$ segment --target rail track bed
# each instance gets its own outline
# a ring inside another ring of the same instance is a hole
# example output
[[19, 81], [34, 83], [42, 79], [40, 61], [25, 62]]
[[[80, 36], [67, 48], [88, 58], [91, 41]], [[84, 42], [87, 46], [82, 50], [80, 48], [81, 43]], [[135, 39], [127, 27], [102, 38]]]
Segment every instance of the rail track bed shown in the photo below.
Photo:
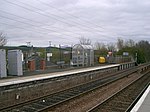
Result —
[[133, 82], [118, 92], [114, 94], [107, 99], [101, 103], [92, 108], [93, 109], [88, 110], [88, 112], [127, 112], [131, 111], [129, 110], [129, 106], [131, 110], [131, 106], [136, 99], [143, 90], [148, 85], [150, 81], [150, 72], [149, 72], [147, 73], [143, 76], [137, 80]]
[[12, 106], [8, 108], [1, 110], [0, 111], [5, 112], [41, 112], [45, 111], [45, 112], [60, 106], [71, 100], [73, 100], [85, 95], [96, 90], [97, 89], [110, 84], [117, 81], [118, 80], [125, 80], [122, 78], [127, 78], [127, 80], [129, 75], [130, 77], [130, 75], [138, 72], [139, 71], [138, 67], [133, 68], [135, 69], [129, 69], [125, 71], [121, 71], [117, 72], [110, 76], [108, 76], [104, 78], [100, 79], [84, 84], [62, 91], [61, 91], [57, 93], [46, 96], [32, 101], [24, 103], [17, 105]]
[[124, 71], [119, 71], [118, 73], [114, 73], [114, 75], [110, 76], [97, 80], [81, 85], [67, 90], [63, 91], [47, 96], [41, 98], [34, 101], [29, 102], [17, 105], [1, 110], [1, 111], [6, 112], [28, 112], [43, 111], [47, 110], [47, 109], [55, 107], [57, 105], [69, 100], [77, 97], [81, 95], [91, 91], [102, 86], [115, 81], [127, 76], [132, 73], [137, 71], [136, 69], [134, 70], [130, 69], [127, 73], [122, 72]]

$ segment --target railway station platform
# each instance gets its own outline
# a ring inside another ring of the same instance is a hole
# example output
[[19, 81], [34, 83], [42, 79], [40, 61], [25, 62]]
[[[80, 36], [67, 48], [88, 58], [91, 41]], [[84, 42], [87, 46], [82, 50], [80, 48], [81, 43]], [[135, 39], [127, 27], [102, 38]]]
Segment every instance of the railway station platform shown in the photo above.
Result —
[[107, 76], [111, 75], [111, 73], [115, 73], [115, 72], [124, 70], [125, 71], [129, 68], [135, 67], [135, 63], [133, 62], [131, 63], [115, 64], [100, 66], [94, 66], [86, 68], [82, 68], [70, 70], [56, 72], [50, 73], [46, 73], [34, 75], [22, 76], [9, 78], [0, 79], [0, 110], [6, 108], [11, 107], [9, 106], [15, 105], [26, 102], [42, 97], [71, 88], [75, 86], [87, 83], [101, 78], [101, 79]]
[[131, 111], [132, 112], [150, 112], [150, 84], [149, 86], [146, 90], [142, 96], [136, 104]]
[[[10, 77], [0, 79], [0, 87], [5, 86], [17, 84], [28, 82], [41, 80], [53, 78], [58, 77], [73, 75], [77, 74], [81, 74], [87, 72], [91, 72], [95, 71], [108, 69], [115, 68], [117, 70], [122, 70], [133, 67], [135, 66], [135, 62], [128, 62], [130, 63], [114, 64], [106, 65], [96, 66], [90, 67], [80, 68], [61, 71], [58, 70], [57, 72], [52, 70], [48, 72], [47, 70], [47, 72], [45, 71], [38, 72], [34, 74], [35, 73], [28, 73], [22, 76], [18, 77], [12, 77], [8, 78]], [[39, 73], [41, 74], [38, 74]], [[32, 75], [29, 75], [30, 74]]]
[[25, 102], [26, 102], [42, 97], [61, 91], [74, 87], [76, 85], [84, 84], [93, 80], [97, 80], [97, 79], [105, 77], [104, 73], [110, 73], [118, 71], [119, 64], [113, 64], [111, 65], [99, 66], [84, 68], [77, 69], [59, 72], [48, 73], [44, 74], [35, 75], [23, 76], [5, 79], [1, 79], [0, 82], [0, 112], [1, 110], [2, 109], [7, 108], [13, 105], [19, 104]]
[[5, 86], [17, 84], [28, 82], [34, 81], [47, 79], [52, 78], [66, 76], [75, 74], [82, 73], [90, 71], [94, 71], [104, 69], [115, 67], [117, 67], [120, 65], [118, 64], [112, 64], [114, 65], [109, 65], [101, 66], [93, 67], [78, 69], [71, 70], [59, 72], [49, 73], [36, 75], [21, 77], [17, 77], [9, 79], [1, 79], [0, 82], [0, 87], [3, 86]]

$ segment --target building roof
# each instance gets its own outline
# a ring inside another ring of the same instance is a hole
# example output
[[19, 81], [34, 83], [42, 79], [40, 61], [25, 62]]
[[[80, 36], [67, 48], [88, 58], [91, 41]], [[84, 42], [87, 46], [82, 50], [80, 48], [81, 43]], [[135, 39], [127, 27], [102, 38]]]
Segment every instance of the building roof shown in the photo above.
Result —
[[82, 49], [80, 48], [87, 49], [93, 49], [92, 45], [85, 45], [79, 44], [75, 44], [73, 47], [73, 49]]

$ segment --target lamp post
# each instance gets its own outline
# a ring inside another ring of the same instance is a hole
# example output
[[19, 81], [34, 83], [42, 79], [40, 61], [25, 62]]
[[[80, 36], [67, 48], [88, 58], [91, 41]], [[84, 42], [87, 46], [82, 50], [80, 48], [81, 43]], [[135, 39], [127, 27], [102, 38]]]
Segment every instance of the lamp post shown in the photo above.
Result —
[[137, 64], [137, 51], [135, 55], [136, 56], [135, 60]]
[[51, 46], [51, 41], [49, 41], [49, 50]]
[[[51, 41], [49, 41], [49, 53], [51, 53]], [[47, 57], [49, 58], [49, 63], [50, 61], [50, 57], [52, 56]]]
[[71, 67], [72, 59], [72, 50], [73, 52], [72, 48], [73, 50], [73, 45], [71, 45], [70, 52], [70, 65]]
[[49, 46], [47, 47], [46, 58], [47, 56], [47, 60], [50, 64], [50, 59], [51, 55], [52, 55], [50, 51], [51, 45], [51, 41], [49, 41]]
[[62, 59], [61, 54], [61, 45], [59, 43], [59, 49], [60, 53], [58, 54], [60, 54], [59, 61], [61, 61], [61, 57]]

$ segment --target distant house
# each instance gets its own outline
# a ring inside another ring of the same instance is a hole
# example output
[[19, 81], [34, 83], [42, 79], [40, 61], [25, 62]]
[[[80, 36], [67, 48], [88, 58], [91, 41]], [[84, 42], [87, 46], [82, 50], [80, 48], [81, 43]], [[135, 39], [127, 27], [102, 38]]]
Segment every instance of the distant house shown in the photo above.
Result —
[[94, 65], [94, 51], [92, 46], [91, 45], [87, 45], [77, 44], [73, 46], [72, 51], [72, 65], [75, 66], [90, 66]]

